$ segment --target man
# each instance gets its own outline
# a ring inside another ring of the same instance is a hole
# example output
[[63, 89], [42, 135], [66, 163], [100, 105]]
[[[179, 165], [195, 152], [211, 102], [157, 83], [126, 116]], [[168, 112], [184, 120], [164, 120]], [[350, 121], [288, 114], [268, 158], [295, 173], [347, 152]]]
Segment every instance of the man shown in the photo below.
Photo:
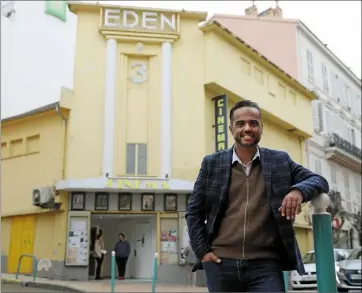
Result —
[[229, 129], [235, 141], [235, 145], [230, 149], [206, 156], [203, 160], [188, 206], [186, 216], [191, 245], [197, 257], [200, 261], [193, 269], [205, 269], [207, 286], [210, 292], [285, 292], [282, 270], [297, 270], [300, 275], [305, 273], [293, 226], [294, 217], [301, 211], [301, 203], [310, 201], [321, 193], [327, 193], [329, 189], [327, 181], [322, 177], [295, 163], [286, 152], [257, 147], [263, 132], [261, 112], [259, 106], [254, 102], [246, 100], [237, 103], [230, 111], [230, 124]]
[[184, 255], [186, 259], [187, 271], [189, 285], [193, 288], [196, 286], [196, 272], [193, 271], [192, 267], [197, 263], [197, 259], [194, 253], [190, 244], [190, 242], [187, 247], [184, 250], [183, 255]]
[[131, 251], [131, 248], [129, 243], [126, 239], [124, 234], [123, 233], [119, 233], [119, 240], [116, 244], [114, 249], [115, 253], [116, 261], [118, 269], [119, 276], [119, 280], [124, 280], [125, 276], [127, 262]]

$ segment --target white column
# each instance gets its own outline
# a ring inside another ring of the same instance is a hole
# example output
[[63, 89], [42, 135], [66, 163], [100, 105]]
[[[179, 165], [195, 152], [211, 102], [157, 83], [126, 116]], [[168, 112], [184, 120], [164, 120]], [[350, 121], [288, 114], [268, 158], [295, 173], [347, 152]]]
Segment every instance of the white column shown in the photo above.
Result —
[[162, 65], [161, 70], [161, 90], [162, 88], [161, 97], [161, 163], [161, 178], [171, 178], [171, 155], [172, 157], [171, 150], [172, 145], [171, 142], [171, 134], [172, 130], [171, 121], [172, 113], [171, 115], [172, 105], [172, 85], [171, 87], [172, 79], [172, 47], [170, 42], [163, 42], [161, 48]]
[[102, 175], [110, 177], [113, 175], [114, 149], [114, 141], [115, 135], [114, 131], [115, 127], [115, 102], [116, 80], [116, 70], [117, 48], [117, 43], [115, 39], [107, 39], [106, 58], [105, 85], [104, 108], [104, 130], [103, 147], [102, 170]]

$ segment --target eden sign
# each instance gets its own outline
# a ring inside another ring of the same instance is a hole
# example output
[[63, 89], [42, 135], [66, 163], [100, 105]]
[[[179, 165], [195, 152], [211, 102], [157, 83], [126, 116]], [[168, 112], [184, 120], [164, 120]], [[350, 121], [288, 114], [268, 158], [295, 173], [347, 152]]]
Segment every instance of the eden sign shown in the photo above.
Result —
[[111, 28], [139, 30], [155, 31], [172, 32], [177, 32], [177, 18], [175, 13], [165, 13], [153, 11], [126, 10], [114, 8], [108, 8], [103, 10], [103, 26]]

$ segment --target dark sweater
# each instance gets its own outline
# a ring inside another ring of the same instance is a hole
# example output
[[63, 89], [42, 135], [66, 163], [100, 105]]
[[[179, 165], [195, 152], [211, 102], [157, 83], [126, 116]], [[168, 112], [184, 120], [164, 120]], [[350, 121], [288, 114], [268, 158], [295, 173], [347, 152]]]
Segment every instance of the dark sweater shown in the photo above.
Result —
[[121, 240], [117, 242], [115, 246], [115, 256], [118, 257], [129, 257], [131, 248], [129, 242], [127, 240], [121, 241]]
[[276, 224], [272, 214], [271, 208], [264, 192], [265, 188], [260, 162], [255, 160], [250, 173], [247, 177], [239, 163], [234, 163], [232, 169], [231, 180], [229, 186], [229, 190], [228, 205], [226, 209], [224, 217], [221, 222], [219, 232], [212, 244], [212, 250], [217, 256], [222, 258], [243, 259], [278, 258], [278, 254], [276, 245], [278, 236]]

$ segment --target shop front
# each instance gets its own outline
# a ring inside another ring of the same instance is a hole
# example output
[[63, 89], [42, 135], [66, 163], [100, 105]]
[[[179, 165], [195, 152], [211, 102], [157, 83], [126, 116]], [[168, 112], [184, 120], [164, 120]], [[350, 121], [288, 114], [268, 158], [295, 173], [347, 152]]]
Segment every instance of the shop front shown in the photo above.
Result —
[[127, 265], [126, 274], [126, 279], [148, 280], [152, 278], [153, 263], [155, 252], [159, 254], [159, 271], [158, 278], [159, 282], [187, 283], [187, 274], [181, 253], [188, 243], [188, 236], [185, 215], [188, 197], [193, 187], [193, 183], [188, 181], [173, 179], [168, 180], [148, 179], [116, 178], [112, 179], [95, 178], [97, 179], [72, 180], [60, 181], [56, 188], [69, 192], [69, 209], [65, 264], [66, 275], [76, 280], [90, 280], [95, 278], [95, 261], [92, 255], [96, 235], [102, 232], [106, 252], [102, 269], [102, 277], [109, 278], [111, 274], [111, 252], [119, 238], [119, 233], [123, 233], [130, 244], [131, 251]]

